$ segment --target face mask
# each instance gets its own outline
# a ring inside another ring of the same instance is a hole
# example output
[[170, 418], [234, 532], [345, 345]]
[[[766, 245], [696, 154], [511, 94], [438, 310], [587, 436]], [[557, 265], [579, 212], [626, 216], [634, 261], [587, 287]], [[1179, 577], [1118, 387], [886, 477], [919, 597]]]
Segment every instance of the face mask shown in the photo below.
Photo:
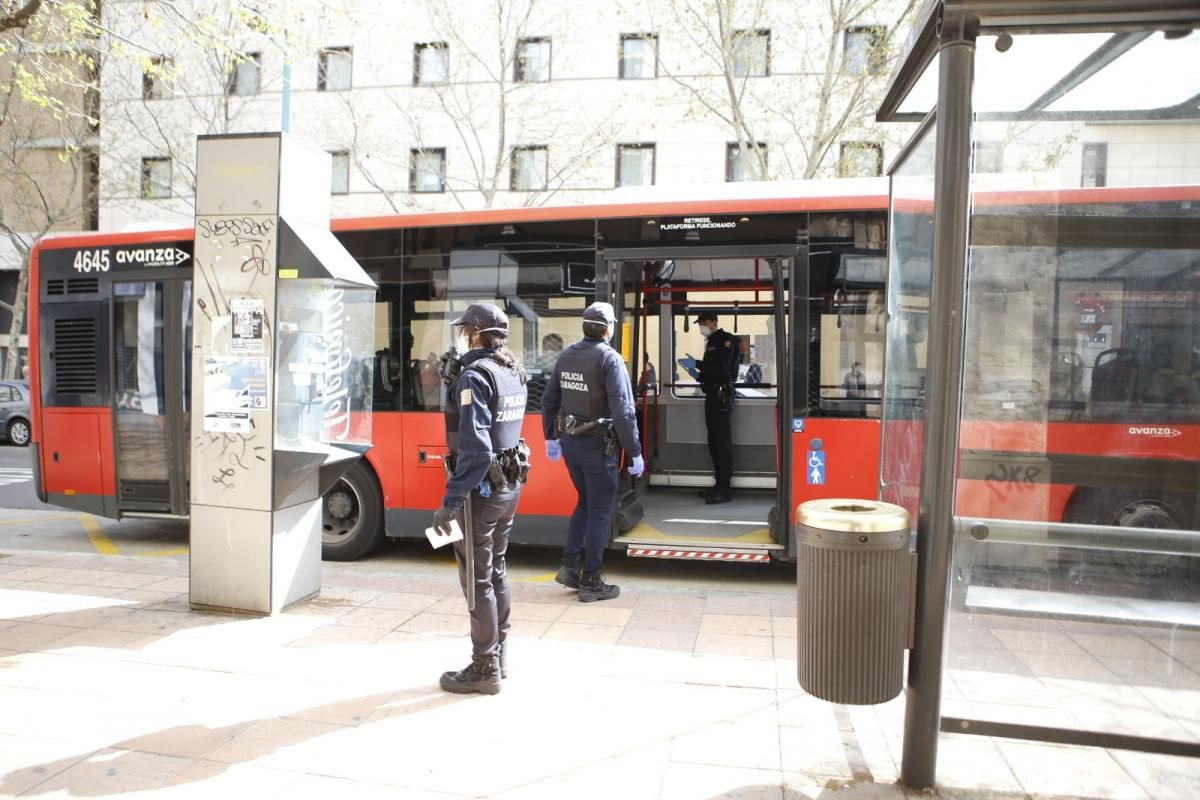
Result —
[[707, 326], [700, 326], [700, 332], [703, 338], [707, 339], [712, 334], [712, 330]]
[[454, 346], [457, 351], [460, 355], [466, 354], [471, 349], [469, 339], [466, 335], [460, 333], [455, 339]]

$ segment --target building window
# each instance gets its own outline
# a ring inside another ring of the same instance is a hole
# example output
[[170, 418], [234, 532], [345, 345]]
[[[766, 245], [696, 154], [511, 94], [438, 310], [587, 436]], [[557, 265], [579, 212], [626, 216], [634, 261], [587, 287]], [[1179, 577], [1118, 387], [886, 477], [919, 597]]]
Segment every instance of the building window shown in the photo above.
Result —
[[242, 55], [231, 68], [229, 83], [227, 93], [231, 96], [249, 96], [259, 94], [261, 87], [261, 70], [262, 54], [257, 52], [250, 52]]
[[1107, 183], [1107, 153], [1108, 147], [1107, 143], [1084, 143], [1082, 152], [1081, 187], [1087, 188], [1092, 187], [1104, 187]]
[[167, 79], [167, 75], [172, 71], [173, 59], [166, 57], [154, 57], [149, 60], [149, 64], [143, 71], [143, 100], [156, 100], [169, 99], [172, 95], [171, 86]]
[[770, 30], [741, 30], [735, 31], [731, 40], [732, 71], [735, 77], [769, 76], [770, 38]]
[[878, 75], [884, 70], [887, 60], [887, 32], [883, 26], [853, 26], [844, 30], [843, 70], [846, 74], [858, 76], [867, 75]]
[[331, 194], [349, 194], [350, 156], [348, 151], [331, 151], [332, 162], [331, 169]]
[[544, 146], [528, 146], [514, 148], [512, 155], [511, 187], [512, 191], [544, 191], [548, 184], [548, 148]]
[[141, 198], [146, 199], [161, 199], [171, 197], [172, 162], [170, 158], [142, 158], [141, 187]]
[[448, 81], [449, 62], [448, 49], [448, 44], [444, 42], [418, 43], [414, 48], [414, 62], [413, 85], [432, 85], [443, 84]]
[[749, 143], [742, 143], [732, 142], [727, 144], [726, 165], [726, 182], [738, 182], [760, 180], [766, 179], [762, 166], [766, 162], [767, 144], [760, 142], [753, 146]]
[[619, 144], [617, 150], [616, 187], [630, 186], [644, 186], [655, 185], [655, 160], [656, 150], [654, 144], [642, 143], [638, 144]]
[[410, 191], [417, 193], [436, 193], [445, 191], [445, 165], [446, 153], [445, 149], [427, 149], [414, 149], [410, 151]]
[[551, 77], [551, 40], [545, 37], [519, 39], [517, 46], [514, 67], [514, 79], [518, 82], [542, 82], [549, 81]]
[[644, 34], [625, 34], [621, 35], [619, 58], [619, 78], [624, 79], [651, 79], [658, 76], [658, 35], [646, 33]]
[[873, 177], [882, 175], [883, 159], [882, 147], [879, 143], [863, 142], [845, 142], [840, 145], [840, 154], [838, 168], [838, 177]]
[[1003, 143], [998, 141], [976, 141], [973, 146], [974, 154], [973, 173], [998, 173], [1003, 172]]
[[350, 89], [352, 74], [352, 47], [330, 47], [322, 50], [319, 55], [318, 72], [318, 91], [345, 91]]

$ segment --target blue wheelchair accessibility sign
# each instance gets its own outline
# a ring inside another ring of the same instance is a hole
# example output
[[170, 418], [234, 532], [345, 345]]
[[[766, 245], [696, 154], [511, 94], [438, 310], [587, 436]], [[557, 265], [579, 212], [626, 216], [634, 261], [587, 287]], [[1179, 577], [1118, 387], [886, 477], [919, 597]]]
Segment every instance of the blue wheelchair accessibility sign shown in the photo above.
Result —
[[806, 476], [808, 485], [824, 485], [826, 474], [826, 463], [825, 452], [822, 450], [809, 450], [806, 462]]

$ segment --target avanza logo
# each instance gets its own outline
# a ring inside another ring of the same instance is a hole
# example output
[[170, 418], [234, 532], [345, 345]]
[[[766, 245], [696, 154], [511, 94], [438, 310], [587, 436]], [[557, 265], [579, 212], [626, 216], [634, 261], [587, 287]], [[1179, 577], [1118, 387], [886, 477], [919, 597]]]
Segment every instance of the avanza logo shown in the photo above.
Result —
[[1181, 431], [1170, 427], [1152, 426], [1132, 426], [1127, 430], [1131, 435], [1138, 436], [1145, 436], [1157, 438], [1174, 438], [1182, 435]]

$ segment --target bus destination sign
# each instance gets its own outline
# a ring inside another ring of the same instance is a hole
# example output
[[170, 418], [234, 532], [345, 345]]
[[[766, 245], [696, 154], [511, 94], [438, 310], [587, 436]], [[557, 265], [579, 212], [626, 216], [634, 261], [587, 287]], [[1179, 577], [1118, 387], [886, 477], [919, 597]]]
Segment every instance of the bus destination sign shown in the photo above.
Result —
[[736, 220], [716, 218], [707, 216], [694, 216], [666, 222], [662, 224], [660, 229], [665, 232], [674, 231], [692, 231], [722, 229], [735, 229], [738, 224]]
[[186, 250], [174, 244], [125, 246], [80, 249], [75, 252], [71, 266], [77, 273], [105, 273], [115, 270], [138, 270], [156, 268], [170, 268], [189, 264], [191, 259], [190, 243], [180, 243], [188, 246]]

